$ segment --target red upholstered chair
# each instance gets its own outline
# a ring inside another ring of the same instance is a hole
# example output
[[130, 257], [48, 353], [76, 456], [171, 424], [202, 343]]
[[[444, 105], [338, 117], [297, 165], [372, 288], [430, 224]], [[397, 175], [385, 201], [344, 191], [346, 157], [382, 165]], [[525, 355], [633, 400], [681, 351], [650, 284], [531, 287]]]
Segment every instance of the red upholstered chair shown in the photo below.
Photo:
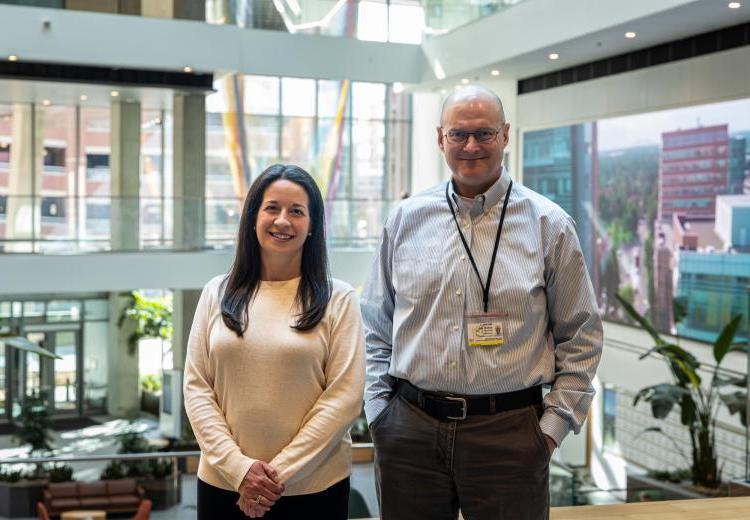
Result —
[[140, 503], [138, 509], [136, 513], [132, 518], [132, 520], [149, 520], [152, 507], [152, 501], [148, 499], [143, 499]]
[[50, 520], [50, 517], [46, 507], [45, 506], [43, 502], [39, 501], [38, 503], [37, 501], [37, 510], [38, 520]]

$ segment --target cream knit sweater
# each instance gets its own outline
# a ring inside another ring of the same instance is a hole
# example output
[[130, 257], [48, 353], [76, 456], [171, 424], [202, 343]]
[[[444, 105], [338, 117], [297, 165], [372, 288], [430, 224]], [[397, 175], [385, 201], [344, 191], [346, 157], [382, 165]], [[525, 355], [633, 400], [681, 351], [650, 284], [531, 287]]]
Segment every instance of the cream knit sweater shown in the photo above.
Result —
[[242, 339], [226, 327], [221, 318], [219, 288], [223, 275], [211, 280], [204, 289], [197, 307], [188, 342], [184, 382], [185, 409], [201, 449], [198, 477], [206, 483], [228, 490], [237, 490], [249, 468], [257, 460], [267, 461], [275, 468], [286, 487], [285, 496], [318, 492], [347, 477], [351, 471], [351, 440], [347, 429], [360, 411], [364, 384], [364, 342], [358, 302], [353, 289], [344, 282], [333, 280], [332, 296], [323, 319], [314, 329], [302, 333], [291, 328], [296, 310], [294, 302], [300, 278], [279, 282], [262, 282], [249, 308], [249, 325]]

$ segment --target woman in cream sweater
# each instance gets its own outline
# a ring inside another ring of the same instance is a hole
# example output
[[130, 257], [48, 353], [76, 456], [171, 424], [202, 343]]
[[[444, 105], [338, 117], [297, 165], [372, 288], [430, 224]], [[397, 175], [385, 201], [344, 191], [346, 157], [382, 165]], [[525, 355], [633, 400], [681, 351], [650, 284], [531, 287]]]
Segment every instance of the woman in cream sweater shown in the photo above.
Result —
[[295, 166], [272, 165], [255, 180], [247, 195], [242, 214], [235, 260], [229, 274], [214, 278], [206, 284], [197, 307], [189, 339], [184, 382], [185, 409], [202, 451], [198, 473], [198, 519], [237, 518], [298, 519], [317, 514], [333, 520], [346, 519], [351, 467], [351, 440], [347, 430], [361, 408], [364, 379], [363, 335], [357, 299], [350, 285], [329, 277], [325, 241], [324, 203], [314, 180], [303, 170]]

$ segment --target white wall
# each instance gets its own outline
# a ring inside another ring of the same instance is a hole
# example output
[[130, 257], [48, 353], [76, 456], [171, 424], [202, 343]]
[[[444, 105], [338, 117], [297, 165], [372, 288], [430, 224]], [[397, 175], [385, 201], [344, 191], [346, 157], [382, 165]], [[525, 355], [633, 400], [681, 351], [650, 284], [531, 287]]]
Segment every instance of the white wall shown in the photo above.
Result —
[[[10, 254], [0, 255], [0, 295], [18, 295], [129, 291], [135, 289], [158, 288], [181, 289], [201, 289], [211, 277], [227, 272], [233, 260], [234, 249], [221, 251], [112, 253], [76, 255], [36, 255]], [[342, 279], [357, 287], [362, 285], [368, 272], [373, 254], [371, 250], [330, 250], [329, 255], [332, 275]]]
[[731, 50], [630, 72], [518, 96], [518, 117], [517, 126], [523, 131], [540, 128], [559, 126], [611, 117], [728, 100], [750, 96], [750, 46]]
[[412, 176], [411, 194], [415, 194], [448, 179], [450, 174], [438, 147], [436, 129], [439, 124], [442, 97], [439, 93], [427, 92], [414, 92], [412, 106], [412, 162], [411, 166]]
[[234, 71], [249, 74], [358, 80], [362, 81], [419, 83], [426, 62], [420, 46], [394, 43], [365, 42], [356, 39], [309, 35], [294, 35], [278, 31], [256, 30], [227, 25], [216, 25], [195, 21], [175, 20], [53, 9], [0, 5], [0, 18], [3, 22], [0, 43], [0, 56], [18, 55], [22, 61], [32, 61], [179, 71], [186, 65], [198, 72]]

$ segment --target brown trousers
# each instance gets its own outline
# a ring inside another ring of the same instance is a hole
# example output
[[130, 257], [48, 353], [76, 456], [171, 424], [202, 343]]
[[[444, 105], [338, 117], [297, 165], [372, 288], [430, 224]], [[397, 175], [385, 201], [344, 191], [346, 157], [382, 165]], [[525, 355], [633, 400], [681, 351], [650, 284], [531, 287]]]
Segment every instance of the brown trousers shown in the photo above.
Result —
[[540, 407], [532, 406], [495, 414], [470, 416], [462, 421], [438, 421], [397, 394], [370, 426], [375, 448], [376, 482], [382, 520], [457, 520], [459, 508], [465, 520], [547, 520], [549, 516], [549, 450], [539, 426]]

